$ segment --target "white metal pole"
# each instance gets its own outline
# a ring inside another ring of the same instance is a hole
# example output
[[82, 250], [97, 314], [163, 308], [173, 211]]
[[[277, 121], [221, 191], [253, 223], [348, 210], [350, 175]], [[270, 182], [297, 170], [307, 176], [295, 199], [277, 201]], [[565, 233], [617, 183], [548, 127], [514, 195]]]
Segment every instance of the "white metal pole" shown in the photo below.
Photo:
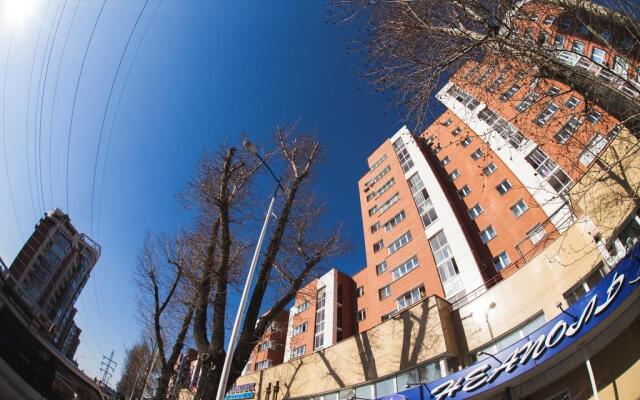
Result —
[[155, 365], [157, 358], [159, 354], [159, 349], [156, 349], [149, 369], [147, 373], [141, 394], [141, 399], [145, 398], [144, 397], [144, 393], [146, 390], [150, 377]]
[[230, 365], [235, 349], [241, 321], [243, 316], [244, 310], [251, 286], [261, 247], [272, 212], [277, 193], [277, 187], [276, 191], [271, 199], [254, 253], [249, 270], [234, 323], [229, 341], [225, 359], [221, 374], [220, 381], [217, 392], [216, 400], [224, 400], [225, 390], [229, 374]]
[[599, 398], [594, 376], [590, 361], [591, 360], [587, 358], [586, 363], [586, 365], [588, 372], [593, 393], [593, 396], [594, 400], [599, 400]]

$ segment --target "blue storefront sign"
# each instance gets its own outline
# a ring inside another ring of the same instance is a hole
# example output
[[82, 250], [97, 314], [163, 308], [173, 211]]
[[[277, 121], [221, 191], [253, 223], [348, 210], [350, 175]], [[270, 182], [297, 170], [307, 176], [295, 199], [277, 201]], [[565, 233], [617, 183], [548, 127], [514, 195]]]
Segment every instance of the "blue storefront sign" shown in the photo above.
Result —
[[462, 370], [417, 388], [406, 390], [397, 394], [410, 400], [433, 399], [439, 400], [452, 399], [466, 399], [489, 391], [508, 382], [532, 369], [540, 366], [576, 342], [612, 314], [640, 286], [640, 246], [636, 246], [602, 281], [568, 309], [526, 337], [494, 355], [495, 359], [491, 358], [483, 360]]
[[250, 383], [248, 384], [238, 385], [231, 388], [226, 394], [224, 398], [226, 400], [236, 400], [253, 399], [255, 392], [255, 383]]

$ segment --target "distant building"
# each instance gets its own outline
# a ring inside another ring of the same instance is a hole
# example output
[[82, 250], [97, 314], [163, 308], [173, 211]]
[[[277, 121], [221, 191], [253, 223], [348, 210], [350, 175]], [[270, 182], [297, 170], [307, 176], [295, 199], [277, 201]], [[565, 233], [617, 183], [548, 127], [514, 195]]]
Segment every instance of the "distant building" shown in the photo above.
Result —
[[356, 329], [353, 317], [355, 313], [354, 306], [355, 286], [352, 278], [334, 268], [322, 276], [312, 281], [297, 293], [294, 306], [290, 309], [284, 358], [285, 362], [311, 353], [334, 344], [354, 334]]
[[[7, 283], [12, 286], [28, 306], [59, 348], [67, 340], [70, 327], [75, 325], [72, 321], [76, 311], [74, 305], [100, 255], [100, 246], [84, 234], [78, 232], [71, 223], [70, 218], [59, 209], [54, 209], [43, 216], [36, 226], [34, 232], [24, 245], [11, 265], [6, 275]], [[75, 327], [74, 332], [80, 330]]]
[[262, 370], [282, 363], [284, 359], [285, 349], [285, 343], [287, 335], [288, 325], [289, 313], [285, 311], [281, 311], [274, 319], [266, 329], [262, 337], [258, 343], [254, 348], [246, 365], [243, 373], [247, 373]]

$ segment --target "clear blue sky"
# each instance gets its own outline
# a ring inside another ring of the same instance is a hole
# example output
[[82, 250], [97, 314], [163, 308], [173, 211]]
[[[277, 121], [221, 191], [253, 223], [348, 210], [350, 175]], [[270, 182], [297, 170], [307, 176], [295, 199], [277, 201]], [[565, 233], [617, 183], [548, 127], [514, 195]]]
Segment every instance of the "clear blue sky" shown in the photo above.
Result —
[[[357, 181], [366, 170], [366, 156], [402, 125], [399, 113], [389, 109], [388, 99], [372, 90], [356, 73], [362, 61], [347, 51], [341, 30], [325, 21], [324, 3], [317, 1], [290, 1], [256, 2], [163, 0], [152, 22], [134, 64], [114, 123], [115, 106], [138, 43], [158, 0], [150, 0], [126, 55], [107, 116], [99, 161], [92, 237], [102, 245], [103, 253], [78, 303], [79, 315], [76, 319], [83, 331], [77, 360], [90, 376], [98, 375], [100, 356], [115, 349], [117, 362], [122, 363], [123, 350], [140, 336], [135, 315], [135, 289], [132, 277], [137, 252], [147, 228], [171, 233], [188, 218], [174, 196], [192, 173], [200, 152], [226, 138], [234, 141], [244, 130], [258, 142], [267, 142], [275, 125], [300, 120], [301, 129], [315, 129], [326, 150], [326, 160], [318, 177], [318, 192], [326, 194], [327, 222], [344, 221], [355, 250], [335, 265], [349, 273], [365, 265]], [[73, 96], [85, 46], [100, 6], [101, 0], [81, 0], [62, 62], [55, 100], [53, 94], [63, 43], [77, 0], [68, 0], [46, 73], [46, 44], [64, 0], [26, 0], [34, 3], [34, 9], [13, 25], [12, 51], [8, 53], [12, 24], [0, 23], [0, 76], [7, 79], [3, 99], [4, 120], [0, 138], [5, 139], [8, 172], [4, 165], [5, 152], [0, 148], [0, 257], [10, 264], [44, 210], [59, 207], [68, 212], [78, 230], [91, 234], [91, 197], [94, 163], [104, 109], [120, 55], [144, 0], [108, 0], [90, 48], [79, 90], [72, 130], [68, 210], [65, 185], [67, 137]], [[28, 93], [33, 56], [37, 47], [30, 98]], [[10, 177], [18, 224], [8, 188], [7, 171]], [[105, 167], [105, 149], [110, 141], [104, 184], [100, 181]], [[47, 78], [42, 97], [36, 89]], [[36, 40], [42, 22], [40, 42]], [[40, 124], [40, 102], [43, 110]]]

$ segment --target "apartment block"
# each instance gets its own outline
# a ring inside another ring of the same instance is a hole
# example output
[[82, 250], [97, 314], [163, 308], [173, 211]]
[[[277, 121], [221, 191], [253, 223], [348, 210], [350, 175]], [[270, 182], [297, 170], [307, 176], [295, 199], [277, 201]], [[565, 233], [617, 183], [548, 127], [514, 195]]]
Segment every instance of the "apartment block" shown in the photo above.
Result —
[[44, 215], [37, 224], [34, 232], [22, 248], [11, 265], [6, 276], [8, 284], [12, 286], [29, 306], [55, 342], [62, 338], [61, 332], [73, 317], [75, 303], [100, 255], [100, 246], [85, 235], [77, 231], [71, 223], [70, 218], [58, 208]]
[[285, 343], [288, 325], [289, 313], [285, 311], [281, 311], [274, 319], [268, 327], [260, 340], [253, 350], [245, 368], [243, 373], [247, 373], [264, 369], [282, 363], [284, 359], [285, 349]]
[[356, 291], [354, 282], [351, 278], [334, 268], [323, 275], [313, 280], [298, 292], [295, 299], [294, 306], [290, 309], [285, 348], [284, 361], [286, 362], [332, 345], [352, 335], [357, 331], [354, 319], [355, 313], [355, 299]]

